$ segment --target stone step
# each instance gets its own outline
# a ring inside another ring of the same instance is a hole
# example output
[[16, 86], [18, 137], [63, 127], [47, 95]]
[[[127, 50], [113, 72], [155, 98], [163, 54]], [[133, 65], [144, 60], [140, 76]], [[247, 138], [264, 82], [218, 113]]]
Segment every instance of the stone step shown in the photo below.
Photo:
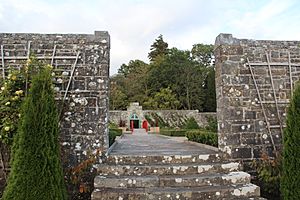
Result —
[[222, 158], [221, 155], [216, 153], [216, 154], [191, 155], [138, 155], [109, 155], [107, 158], [106, 163], [108, 164], [133, 165], [131, 164], [140, 165], [160, 164], [164, 164], [193, 163], [200, 163], [209, 162], [213, 163], [216, 162], [220, 162]]
[[92, 200], [105, 200], [112, 199], [123, 200], [127, 199], [134, 200], [138, 200], [142, 199], [149, 200], [173, 200], [177, 199], [182, 200], [190, 199], [197, 200], [211, 199], [216, 200], [220, 200], [225, 198], [230, 199], [240, 199], [254, 197], [258, 197], [260, 194], [260, 190], [258, 186], [251, 184], [245, 184], [243, 185], [236, 185], [222, 186], [218, 186], [210, 187], [212, 186], [198, 187], [182, 187], [168, 188], [164, 187], [162, 188], [158, 187], [148, 188], [131, 188], [119, 189], [113, 188], [97, 189], [96, 188], [92, 194]]
[[105, 176], [110, 175], [122, 176], [123, 175], [130, 176], [137, 175], [135, 176], [156, 175], [177, 175], [194, 174], [198, 174], [227, 173], [241, 170], [241, 165], [236, 162], [230, 162], [225, 164], [220, 163], [196, 164], [185, 164], [163, 165], [140, 165], [142, 166], [136, 165], [112, 165], [100, 164], [97, 169], [99, 175]]
[[189, 187], [210, 186], [214, 186], [236, 184], [245, 184], [250, 183], [250, 175], [247, 173], [238, 171], [236, 172], [231, 172], [227, 174], [219, 174], [219, 173], [208, 175], [167, 175], [157, 176], [156, 175], [146, 176], [96, 176], [94, 182], [94, 188], [134, 188], [157, 187]]

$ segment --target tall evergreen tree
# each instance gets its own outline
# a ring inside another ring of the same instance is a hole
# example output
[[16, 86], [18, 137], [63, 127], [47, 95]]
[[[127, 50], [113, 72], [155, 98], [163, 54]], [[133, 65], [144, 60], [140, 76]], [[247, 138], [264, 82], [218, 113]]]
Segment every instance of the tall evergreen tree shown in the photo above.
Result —
[[50, 69], [43, 68], [38, 74], [33, 77], [31, 89], [23, 104], [21, 114], [21, 120], [17, 134], [14, 140], [12, 160], [12, 169], [8, 180], [8, 184], [4, 193], [2, 200], [63, 200], [67, 199], [66, 190], [64, 183], [62, 169], [60, 161], [60, 157], [58, 137], [58, 117], [51, 77]]
[[283, 144], [283, 172], [281, 182], [281, 191], [285, 200], [296, 200], [300, 199], [300, 157], [300, 98], [300, 84], [296, 88], [288, 109], [287, 118], [286, 124], [287, 126], [284, 131]]
[[166, 55], [168, 51], [168, 43], [164, 42], [163, 37], [164, 36], [160, 35], [159, 36], [151, 46], [150, 51], [148, 54], [148, 58], [149, 58], [152, 63], [157, 57]]
[[208, 67], [207, 70], [207, 75], [205, 80], [204, 91], [206, 95], [206, 96], [204, 104], [204, 111], [207, 112], [216, 112], [216, 96], [215, 79], [215, 69], [212, 67]]

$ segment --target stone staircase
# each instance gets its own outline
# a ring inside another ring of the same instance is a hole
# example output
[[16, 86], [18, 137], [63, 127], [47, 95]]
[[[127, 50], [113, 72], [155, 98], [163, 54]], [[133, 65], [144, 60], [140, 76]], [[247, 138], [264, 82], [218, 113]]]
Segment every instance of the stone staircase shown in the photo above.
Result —
[[250, 183], [250, 175], [244, 172], [240, 171], [240, 167], [239, 163], [231, 162], [222, 162], [221, 157], [217, 154], [207, 154], [205, 155], [151, 156], [138, 156], [118, 155], [108, 156], [107, 163], [99, 166], [98, 171], [99, 175], [95, 178], [94, 183], [95, 189], [92, 195], [92, 200], [98, 200], [113, 199], [122, 200], [129, 199], [133, 200], [142, 199], [198, 199], [260, 199], [260, 188]]

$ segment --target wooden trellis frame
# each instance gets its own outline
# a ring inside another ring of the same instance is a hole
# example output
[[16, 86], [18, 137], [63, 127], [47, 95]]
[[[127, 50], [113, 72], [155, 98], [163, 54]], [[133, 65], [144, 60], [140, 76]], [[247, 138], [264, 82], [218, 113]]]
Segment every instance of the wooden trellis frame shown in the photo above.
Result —
[[[272, 145], [275, 151], [276, 151], [276, 147], [274, 141], [271, 130], [273, 128], [280, 128], [280, 132], [282, 137], [283, 135], [283, 130], [284, 126], [280, 117], [279, 108], [278, 104], [287, 104], [290, 102], [288, 101], [280, 101], [276, 98], [276, 94], [272, 72], [271, 66], [283, 66], [288, 67], [289, 74], [290, 88], [291, 96], [292, 98], [293, 89], [292, 70], [292, 66], [299, 67], [300, 67], [300, 64], [292, 63], [291, 62], [290, 56], [290, 52], [287, 52], [288, 56], [288, 62], [271, 62], [271, 56], [266, 52], [265, 54], [267, 62], [255, 63], [251, 63], [247, 57], [247, 64], [249, 68], [251, 75], [252, 79], [254, 83], [258, 98], [262, 111], [266, 124], [268, 133], [271, 140]], [[271, 89], [275, 100], [271, 101], [262, 101], [261, 96], [255, 77], [252, 67], [253, 66], [266, 66], [268, 69], [269, 77], [270, 75]], [[278, 125], [273, 125], [271, 126], [267, 116], [264, 104], [275, 104], [276, 113], [278, 122]]]
[[262, 100], [259, 90], [254, 74], [253, 70], [248, 58], [247, 59], [247, 60], [249, 68], [251, 75], [252, 78], [255, 86], [256, 92], [257, 90], [258, 99], [260, 103], [262, 110], [264, 118], [266, 123], [269, 136], [271, 138], [271, 142], [275, 151], [276, 151], [276, 147], [274, 141], [271, 131], [270, 126], [270, 124], [267, 117], [264, 106], [262, 102]]
[[1, 54], [2, 60], [1, 58], [2, 62], [2, 74], [4, 80], [5, 78], [5, 67], [4, 56], [4, 52], [3, 45], [1, 45]]
[[279, 126], [280, 126], [281, 136], [283, 136], [283, 130], [282, 123], [280, 117], [278, 104], [276, 96], [276, 92], [274, 87], [274, 83], [272, 73], [271, 67], [269, 59], [269, 56], [266, 52], [266, 57], [268, 65], [268, 69], [270, 76], [271, 83], [274, 99], [276, 110]]
[[63, 103], [65, 100], [67, 95], [71, 82], [72, 81], [76, 66], [77, 66], [78, 59], [80, 54], [80, 53], [78, 50], [75, 61], [73, 65], [69, 80], [67, 86], [66, 91], [65, 89], [65, 94], [63, 98]]

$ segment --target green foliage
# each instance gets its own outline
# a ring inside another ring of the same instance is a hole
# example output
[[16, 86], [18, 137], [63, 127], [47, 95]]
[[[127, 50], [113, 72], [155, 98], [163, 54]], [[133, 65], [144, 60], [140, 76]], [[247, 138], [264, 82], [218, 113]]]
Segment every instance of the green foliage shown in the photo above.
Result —
[[118, 128], [118, 125], [112, 122], [109, 122], [109, 126], [107, 127], [112, 128]]
[[50, 69], [44, 68], [40, 63], [40, 73], [33, 77], [32, 84], [28, 95], [25, 99], [21, 112], [21, 121], [18, 128], [18, 132], [14, 139], [12, 159], [11, 163], [12, 167], [7, 186], [2, 199], [5, 200], [37, 200], [35, 199], [60, 200], [67, 199], [66, 190], [64, 183], [63, 174], [60, 159], [60, 155], [58, 137], [59, 132], [58, 127], [58, 117], [51, 77]]
[[261, 159], [253, 161], [252, 165], [256, 171], [258, 175], [257, 176], [258, 181], [256, 184], [260, 185], [261, 190], [261, 194], [262, 196], [273, 200], [280, 199], [280, 177], [282, 169], [281, 164], [281, 159], [280, 155], [278, 155], [274, 158], [270, 158], [267, 153], [263, 152], [261, 156]]
[[139, 72], [143, 66], [144, 66], [148, 65], [144, 62], [140, 60], [130, 60], [128, 64], [129, 65], [124, 64], [123, 63], [118, 71], [118, 73], [124, 75], [125, 77], [129, 75], [130, 74]]
[[151, 70], [149, 74], [148, 80], [151, 93], [156, 93], [162, 88], [170, 88], [175, 95], [176, 93], [176, 98], [180, 103], [177, 109], [196, 109], [203, 110], [204, 96], [203, 88], [204, 82], [205, 73], [203, 73], [203, 69], [194, 61], [192, 59], [189, 51], [182, 51], [175, 48], [172, 48], [162, 61], [159, 63], [153, 63]]
[[162, 57], [167, 54], [168, 50], [168, 43], [164, 42], [163, 37], [164, 36], [160, 35], [159, 36], [151, 46], [150, 51], [148, 55], [148, 57], [152, 62], [158, 57]]
[[283, 140], [283, 173], [281, 181], [281, 191], [285, 200], [300, 199], [300, 169], [299, 171], [300, 165], [300, 107], [300, 85], [298, 84], [295, 89], [288, 110], [286, 124], [287, 126], [284, 131]]
[[118, 136], [121, 136], [122, 134], [122, 130], [117, 128], [109, 128], [109, 146], [110, 146], [115, 142], [115, 138]]
[[185, 122], [181, 128], [186, 129], [198, 129], [200, 128], [198, 124], [194, 118], [192, 117], [190, 118], [188, 118]]
[[116, 75], [118, 76], [112, 77], [110, 79], [110, 85], [109, 102], [110, 110], [126, 110], [128, 105], [129, 105], [128, 99], [128, 95], [126, 93], [125, 87], [127, 87], [125, 83], [125, 77], [121, 75]]
[[214, 56], [213, 53], [213, 45], [197, 44], [193, 45], [193, 46], [191, 51], [193, 59], [194, 59], [198, 62], [207, 67], [207, 66], [211, 66], [213, 61]]
[[205, 128], [206, 130], [217, 133], [218, 126], [216, 117], [208, 116], [207, 119], [208, 124]]
[[207, 75], [204, 82], [204, 91], [206, 95], [206, 97], [204, 101], [203, 107], [203, 111], [208, 112], [216, 112], [216, 99], [215, 82], [215, 70], [213, 67], [209, 67], [205, 70], [207, 71]]
[[185, 135], [188, 130], [182, 129], [178, 130], [170, 129], [161, 129], [159, 134], [168, 136], [181, 137], [185, 137]]
[[186, 132], [186, 136], [188, 139], [188, 140], [192, 141], [209, 145], [217, 147], [218, 145], [218, 137], [217, 133], [213, 132], [211, 132], [200, 130], [191, 130]]
[[176, 98], [176, 96], [172, 91], [170, 88], [161, 88], [160, 91], [155, 93], [154, 97], [150, 97], [145, 103], [144, 101], [144, 105], [147, 107], [153, 108], [158, 110], [159, 109], [165, 110], [172, 109], [177, 109], [180, 103]]
[[20, 117], [20, 111], [21, 105], [28, 91], [29, 86], [31, 83], [32, 76], [36, 73], [38, 69], [39, 63], [35, 57], [31, 56], [28, 60], [26, 64], [21, 67], [20, 70], [16, 70], [12, 69], [11, 70], [8, 75], [5, 79], [0, 79], [1, 86], [0, 93], [0, 142], [11, 146], [13, 141], [13, 137], [16, 133], [18, 124]]
[[212, 45], [195, 44], [191, 51], [187, 50], [180, 50], [176, 48], [167, 49], [168, 45], [163, 40], [161, 35], [153, 44], [149, 53], [150, 65], [138, 60], [132, 60], [127, 64], [122, 65], [117, 75], [111, 78], [110, 97], [110, 109], [115, 110], [126, 110], [129, 102], [138, 102], [146, 109], [152, 110], [157, 109], [174, 109], [195, 110], [211, 112], [216, 110], [216, 104], [214, 74], [215, 72], [213, 65], [213, 50]]
[[17, 125], [19, 121], [20, 115], [20, 107], [23, 101], [25, 94], [24, 81], [25, 83], [24, 77], [21, 73], [16, 71], [12, 71], [9, 75], [6, 80], [4, 80], [1, 88], [0, 95], [0, 141], [6, 144], [11, 145], [13, 141], [13, 137], [17, 130]]
[[146, 102], [148, 95], [148, 87], [147, 76], [150, 66], [142, 61], [138, 60], [133, 60], [135, 61], [130, 61], [128, 65], [126, 65], [128, 69], [126, 72], [121, 72], [117, 75], [111, 78], [110, 93], [110, 109], [113, 110], [126, 110], [126, 109], [130, 102], [141, 102], [141, 106], [145, 100]]

